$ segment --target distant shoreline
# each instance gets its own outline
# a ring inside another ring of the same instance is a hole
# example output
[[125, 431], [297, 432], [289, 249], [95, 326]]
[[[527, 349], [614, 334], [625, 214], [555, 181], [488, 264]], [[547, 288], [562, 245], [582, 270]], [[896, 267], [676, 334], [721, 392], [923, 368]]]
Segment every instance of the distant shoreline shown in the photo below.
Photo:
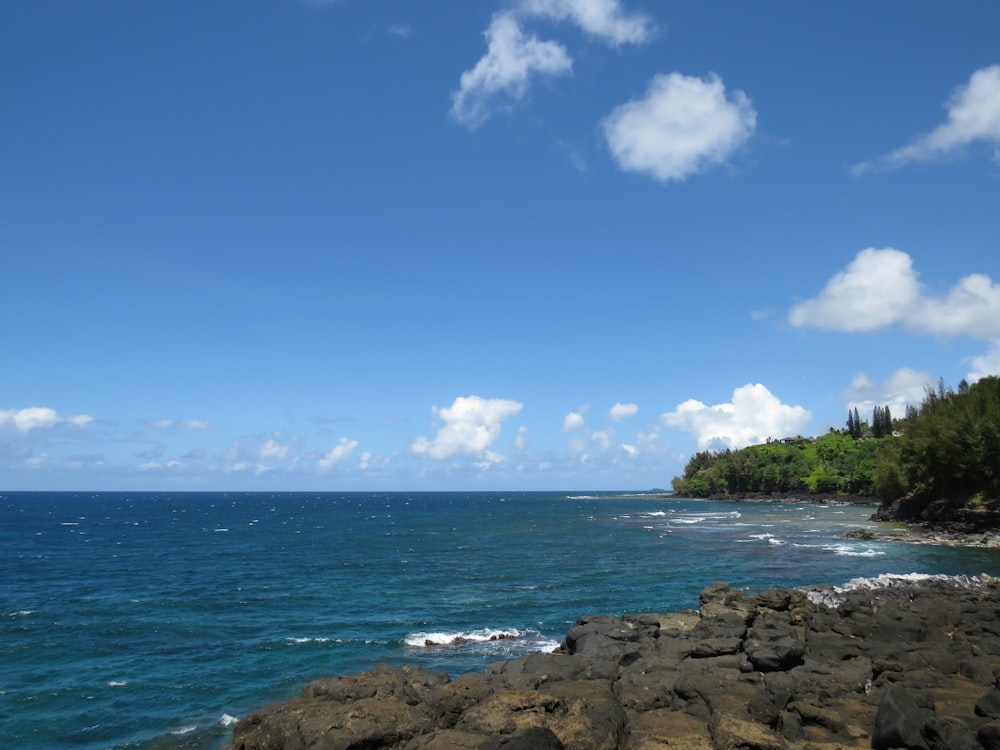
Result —
[[846, 495], [834, 493], [815, 494], [788, 492], [790, 493], [754, 493], [716, 494], [705, 497], [698, 497], [686, 495], [670, 494], [663, 495], [663, 499], [702, 500], [720, 502], [781, 503], [797, 503], [827, 505], [860, 505], [878, 507], [880, 502], [875, 499], [867, 496]]

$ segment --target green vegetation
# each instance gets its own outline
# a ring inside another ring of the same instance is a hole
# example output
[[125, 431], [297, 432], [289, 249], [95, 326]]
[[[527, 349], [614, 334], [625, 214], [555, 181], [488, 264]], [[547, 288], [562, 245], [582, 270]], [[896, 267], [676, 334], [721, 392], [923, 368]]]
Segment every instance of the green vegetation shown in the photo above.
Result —
[[982, 505], [1000, 499], [1000, 377], [986, 377], [970, 387], [963, 381], [956, 392], [939, 383], [938, 390], [929, 390], [920, 408], [908, 408], [906, 418], [893, 420], [888, 407], [875, 407], [870, 424], [861, 421], [856, 409], [848, 413], [847, 427], [813, 439], [799, 437], [757, 445], [734, 451], [700, 452], [691, 457], [682, 477], [673, 478], [673, 491], [679, 495], [702, 497], [731, 495], [801, 493], [806, 494], [872, 496], [888, 501], [915, 495], [953, 498]]

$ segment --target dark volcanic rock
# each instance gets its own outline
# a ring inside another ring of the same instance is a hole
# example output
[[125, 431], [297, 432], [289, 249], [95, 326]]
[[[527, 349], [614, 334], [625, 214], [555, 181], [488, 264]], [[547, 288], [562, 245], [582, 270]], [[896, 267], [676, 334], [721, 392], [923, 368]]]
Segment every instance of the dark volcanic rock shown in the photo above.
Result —
[[676, 750], [784, 750], [788, 748], [924, 748], [928, 750], [1000, 749], [1000, 592], [994, 582], [956, 579], [917, 581], [891, 579], [878, 588], [793, 590], [772, 589], [753, 596], [718, 583], [702, 591], [699, 611], [658, 615], [580, 618], [556, 653], [531, 655], [489, 665], [483, 672], [450, 679], [447, 674], [419, 668], [379, 666], [362, 674], [319, 680], [306, 686], [299, 698], [262, 707], [235, 725], [231, 750], [560, 750], [649, 750], [666, 747]]

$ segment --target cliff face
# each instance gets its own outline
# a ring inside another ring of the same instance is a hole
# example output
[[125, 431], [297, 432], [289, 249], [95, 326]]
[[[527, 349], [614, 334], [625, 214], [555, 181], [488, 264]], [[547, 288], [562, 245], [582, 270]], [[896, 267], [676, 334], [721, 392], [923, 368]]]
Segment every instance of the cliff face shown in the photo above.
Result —
[[317, 681], [305, 687], [300, 698], [265, 706], [235, 725], [232, 750], [366, 749], [528, 748], [595, 750], [644, 750], [649, 748], [781, 750], [785, 748], [1000, 748], [1000, 589], [992, 582], [942, 580], [918, 582], [894, 581], [890, 588], [809, 591], [774, 589], [752, 596], [719, 583], [702, 592], [699, 610], [669, 614], [583, 618], [568, 633], [558, 653], [530, 655], [451, 680], [446, 674], [418, 668], [380, 666], [366, 673]]

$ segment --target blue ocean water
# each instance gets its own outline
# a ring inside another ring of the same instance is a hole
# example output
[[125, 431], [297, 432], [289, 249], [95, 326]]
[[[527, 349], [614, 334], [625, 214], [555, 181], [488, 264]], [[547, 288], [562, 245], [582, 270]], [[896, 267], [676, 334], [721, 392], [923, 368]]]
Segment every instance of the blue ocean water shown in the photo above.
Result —
[[380, 662], [418, 664], [455, 673], [481, 669], [489, 662], [556, 645], [577, 617], [585, 614], [666, 611], [696, 607], [699, 590], [719, 579], [754, 592], [775, 585], [835, 584], [883, 573], [1000, 574], [1000, 552], [840, 539], [847, 530], [870, 527], [871, 507], [795, 504], [731, 504], [616, 493], [0, 493], [0, 746], [22, 748], [215, 749], [229, 737], [231, 723], [264, 702], [291, 697], [310, 679], [364, 670]]

